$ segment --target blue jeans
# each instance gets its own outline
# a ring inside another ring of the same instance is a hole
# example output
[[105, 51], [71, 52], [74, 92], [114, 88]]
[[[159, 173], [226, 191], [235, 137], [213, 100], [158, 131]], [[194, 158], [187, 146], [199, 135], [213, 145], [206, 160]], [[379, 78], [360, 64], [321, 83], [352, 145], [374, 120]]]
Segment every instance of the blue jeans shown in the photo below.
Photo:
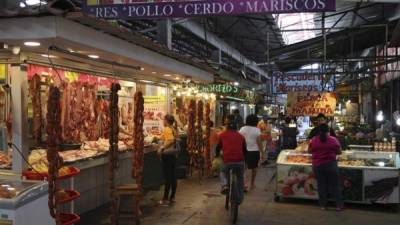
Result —
[[343, 201], [340, 182], [338, 166], [336, 161], [332, 161], [334, 162], [330, 162], [316, 166], [313, 168], [317, 181], [318, 189], [319, 203], [321, 207], [327, 207], [329, 192], [336, 202], [336, 206], [339, 208], [343, 208]]
[[228, 182], [227, 178], [229, 175], [230, 168], [231, 169], [239, 169], [238, 178], [237, 176], [238, 192], [238, 199], [240, 204], [243, 201], [244, 197], [244, 176], [245, 164], [243, 160], [242, 162], [230, 163], [224, 163], [224, 164], [221, 169], [220, 176], [220, 178], [222, 186], [228, 186]]

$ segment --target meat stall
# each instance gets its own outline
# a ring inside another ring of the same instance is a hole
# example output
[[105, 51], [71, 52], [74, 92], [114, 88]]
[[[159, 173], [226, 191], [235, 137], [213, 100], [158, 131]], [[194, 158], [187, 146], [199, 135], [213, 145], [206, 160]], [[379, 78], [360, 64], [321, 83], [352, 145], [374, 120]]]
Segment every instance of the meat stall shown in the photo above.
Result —
[[[60, 82], [62, 89], [61, 106], [61, 120], [62, 130], [61, 135], [62, 141], [60, 154], [66, 166], [78, 168], [81, 172], [75, 178], [61, 182], [63, 187], [72, 187], [80, 193], [81, 197], [72, 204], [65, 207], [71, 209], [80, 214], [89, 211], [108, 202], [107, 186], [108, 162], [107, 154], [110, 148], [109, 139], [109, 129], [110, 119], [109, 110], [110, 104], [109, 95], [111, 82], [118, 82], [122, 89], [118, 92], [119, 100], [118, 106], [119, 114], [119, 121], [118, 152], [119, 163], [116, 180], [116, 184], [122, 184], [133, 183], [132, 173], [133, 127], [134, 94], [138, 87], [137, 83], [128, 81], [102, 77], [59, 69], [56, 70], [36, 65], [29, 65], [28, 69], [29, 93], [29, 109], [33, 112], [27, 117], [31, 128], [31, 149], [28, 159], [32, 171], [46, 173], [48, 169], [48, 163], [46, 159], [47, 150], [44, 144], [44, 131], [46, 100], [48, 93], [48, 83]], [[144, 98], [144, 132], [145, 136], [144, 175], [143, 185], [147, 189], [158, 189], [163, 182], [162, 175], [161, 163], [156, 154], [156, 148], [153, 143], [159, 136], [163, 128], [162, 121], [167, 109], [166, 87], [155, 86], [146, 84], [140, 87], [146, 94]]]

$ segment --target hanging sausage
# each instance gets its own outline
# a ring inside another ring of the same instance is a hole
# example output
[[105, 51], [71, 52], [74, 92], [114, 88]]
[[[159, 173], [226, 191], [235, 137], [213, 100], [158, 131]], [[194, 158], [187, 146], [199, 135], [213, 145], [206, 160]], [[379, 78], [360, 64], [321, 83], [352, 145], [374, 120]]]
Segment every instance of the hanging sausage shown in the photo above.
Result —
[[196, 108], [196, 102], [193, 98], [192, 100], [191, 98], [188, 111], [188, 120], [187, 139], [187, 146], [189, 154], [189, 160], [190, 170], [188, 171], [192, 172], [194, 168], [196, 146], [196, 135], [195, 128]]
[[197, 111], [196, 132], [196, 169], [198, 170], [199, 178], [200, 179], [201, 179], [204, 171], [204, 165], [203, 148], [204, 146], [203, 131], [202, 127], [203, 123], [203, 101], [199, 100], [197, 104]]
[[48, 171], [48, 181], [49, 189], [48, 187], [49, 199], [48, 204], [51, 216], [56, 219], [56, 225], [60, 224], [60, 213], [58, 207], [58, 195], [56, 194], [59, 189], [58, 172], [62, 165], [62, 160], [58, 153], [61, 136], [61, 117], [60, 96], [60, 92], [57, 87], [51, 86], [50, 88], [47, 109], [47, 113], [46, 117], [47, 121], [46, 131], [47, 135], [47, 144], [48, 148], [47, 153], [47, 159], [49, 164]]
[[205, 116], [205, 123], [206, 127], [205, 132], [205, 155], [204, 153], [205, 159], [205, 165], [206, 173], [209, 177], [211, 174], [211, 155], [210, 136], [211, 129], [210, 110], [210, 103], [208, 102], [206, 103]]
[[110, 207], [111, 212], [110, 216], [111, 224], [116, 225], [117, 223], [117, 213], [115, 182], [115, 171], [118, 167], [118, 147], [119, 119], [118, 96], [118, 91], [121, 90], [121, 86], [117, 83], [113, 83], [111, 87], [110, 100], [110, 135], [109, 142], [110, 146], [109, 155], [109, 185]]
[[38, 146], [41, 144], [42, 132], [42, 114], [41, 93], [41, 83], [40, 85], [41, 80], [40, 75], [36, 74], [31, 78], [29, 86], [29, 93], [31, 97], [32, 101], [33, 121], [33, 132], [32, 130], [33, 137], [35, 141], [36, 146]]
[[[141, 91], [136, 91], [134, 99], [135, 103], [134, 112], [134, 139], [133, 162], [133, 168], [132, 175], [136, 182], [139, 191], [143, 190], [142, 189], [143, 163], [144, 163], [144, 134], [143, 130], [144, 116], [143, 112], [144, 110], [144, 100], [143, 95]], [[136, 197], [134, 199], [134, 214], [136, 218], [139, 218], [141, 214], [140, 207], [140, 198]]]

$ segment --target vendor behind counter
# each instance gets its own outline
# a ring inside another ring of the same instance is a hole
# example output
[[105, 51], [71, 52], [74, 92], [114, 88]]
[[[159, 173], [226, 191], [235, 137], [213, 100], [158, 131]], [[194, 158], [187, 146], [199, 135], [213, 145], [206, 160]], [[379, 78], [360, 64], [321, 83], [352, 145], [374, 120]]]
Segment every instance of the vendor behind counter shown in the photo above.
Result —
[[[317, 122], [317, 126], [313, 128], [308, 136], [309, 141], [310, 140], [315, 136], [319, 135], [320, 133], [320, 126], [328, 123], [328, 119], [324, 114], [320, 113], [316, 118]], [[330, 131], [330, 135], [336, 137], [338, 137], [337, 136], [334, 130], [333, 130], [331, 126], [329, 129]]]

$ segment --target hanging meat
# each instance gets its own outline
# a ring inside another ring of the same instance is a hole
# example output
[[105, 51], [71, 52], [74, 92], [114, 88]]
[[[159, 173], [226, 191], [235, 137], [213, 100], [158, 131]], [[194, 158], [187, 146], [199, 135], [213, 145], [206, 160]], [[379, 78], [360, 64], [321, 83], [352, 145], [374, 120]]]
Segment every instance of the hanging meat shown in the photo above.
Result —
[[[143, 130], [144, 116], [143, 111], [144, 113], [144, 100], [143, 95], [141, 91], [137, 91], [134, 98], [135, 103], [134, 112], [133, 124], [134, 128], [134, 139], [133, 162], [133, 168], [132, 175], [136, 182], [139, 191], [142, 190], [143, 162], [144, 164], [144, 134]], [[135, 197], [134, 200], [134, 212], [136, 219], [141, 215], [140, 206], [140, 198]]]
[[64, 82], [62, 87], [63, 89], [61, 104], [62, 110], [61, 108], [62, 116], [61, 114], [62, 134], [62, 139], [64, 143], [68, 143], [66, 141], [71, 139], [71, 130], [70, 132], [72, 122], [70, 119], [70, 110], [72, 109], [71, 100], [71, 86], [68, 82]]
[[32, 101], [33, 119], [33, 137], [37, 146], [41, 145], [42, 133], [42, 114], [41, 93], [41, 77], [37, 74], [36, 74], [31, 78], [29, 86], [29, 93]]
[[116, 203], [115, 182], [115, 171], [118, 167], [118, 144], [119, 122], [118, 92], [122, 87], [117, 83], [113, 83], [111, 87], [110, 102], [110, 108], [109, 106], [110, 114], [110, 135], [109, 142], [110, 146], [109, 153], [109, 185], [110, 207], [111, 212], [110, 216], [111, 224], [116, 225], [117, 223], [117, 207]]
[[109, 138], [110, 120], [109, 102], [108, 100], [100, 99], [101, 100], [96, 100], [95, 108], [96, 124], [96, 129], [97, 135], [99, 138], [103, 138], [107, 139]]
[[60, 213], [58, 207], [58, 195], [56, 194], [59, 189], [58, 174], [63, 162], [61, 158], [58, 153], [61, 137], [61, 119], [60, 96], [60, 92], [57, 87], [51, 86], [50, 88], [47, 109], [47, 117], [46, 115], [47, 123], [46, 127], [47, 139], [47, 144], [48, 148], [47, 153], [47, 159], [49, 164], [48, 171], [48, 186], [49, 199], [48, 204], [51, 216], [56, 219], [56, 225], [60, 224]]
[[205, 150], [204, 154], [205, 158], [205, 165], [206, 173], [208, 176], [211, 175], [211, 153], [210, 138], [211, 128], [210, 109], [210, 103], [208, 102], [206, 103], [205, 114], [205, 123], [206, 127], [205, 132]]
[[63, 130], [62, 135], [64, 143], [80, 143], [84, 141], [92, 141], [98, 139], [98, 134], [96, 131], [96, 122], [97, 122], [95, 105], [96, 99], [96, 86], [87, 83], [73, 82], [71, 83], [63, 83], [62, 112], [62, 126]]
[[95, 103], [96, 101], [96, 91], [97, 89], [95, 85], [90, 85], [92, 84], [85, 83], [83, 86], [83, 96], [82, 103], [81, 107], [84, 113], [83, 123], [81, 125], [81, 142], [84, 141], [94, 141], [98, 139], [98, 135], [95, 128], [96, 124]]

